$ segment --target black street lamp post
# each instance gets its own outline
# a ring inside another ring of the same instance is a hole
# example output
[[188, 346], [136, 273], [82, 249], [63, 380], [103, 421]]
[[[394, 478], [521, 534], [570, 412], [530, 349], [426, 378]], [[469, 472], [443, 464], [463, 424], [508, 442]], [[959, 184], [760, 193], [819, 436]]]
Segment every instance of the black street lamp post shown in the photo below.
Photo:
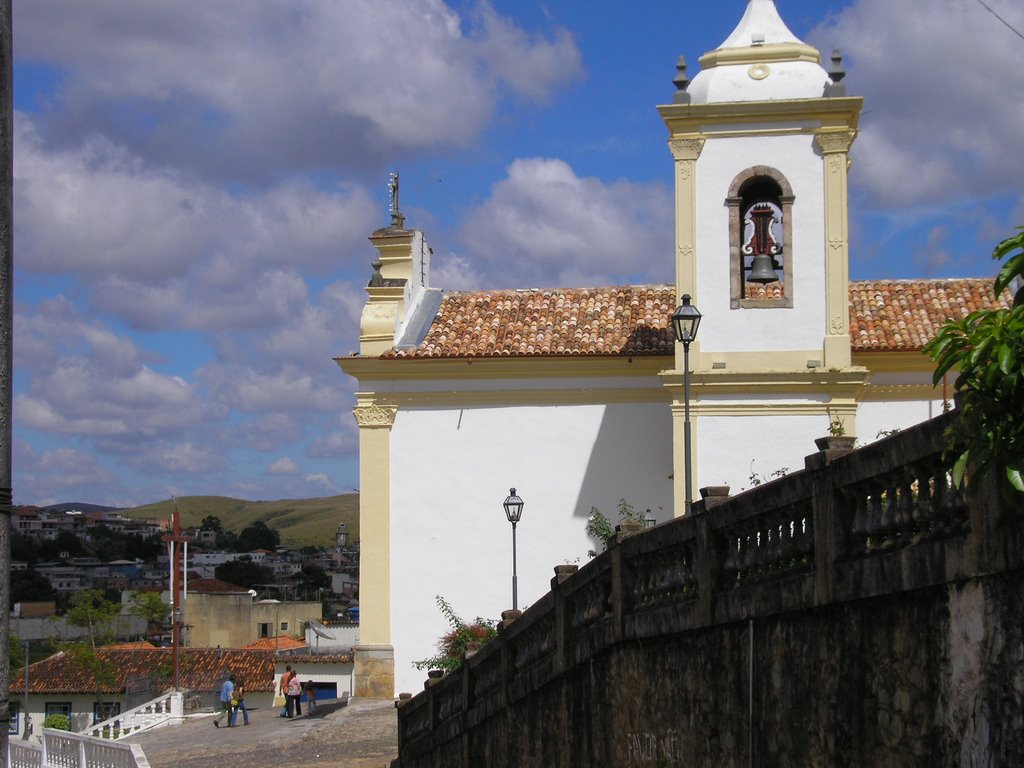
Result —
[[503, 503], [506, 516], [512, 527], [512, 552], [513, 556], [512, 561], [513, 565], [512, 582], [512, 606], [513, 610], [518, 610], [517, 599], [517, 574], [516, 531], [516, 526], [521, 517], [524, 504], [523, 500], [516, 494], [516, 488], [510, 488], [510, 494]]
[[695, 306], [691, 306], [691, 297], [688, 293], [682, 296], [682, 303], [672, 315], [672, 323], [677, 340], [683, 344], [684, 352], [684, 442], [685, 515], [690, 515], [692, 503], [691, 472], [690, 398], [690, 382], [689, 349], [690, 343], [695, 339], [700, 321], [702, 316]]

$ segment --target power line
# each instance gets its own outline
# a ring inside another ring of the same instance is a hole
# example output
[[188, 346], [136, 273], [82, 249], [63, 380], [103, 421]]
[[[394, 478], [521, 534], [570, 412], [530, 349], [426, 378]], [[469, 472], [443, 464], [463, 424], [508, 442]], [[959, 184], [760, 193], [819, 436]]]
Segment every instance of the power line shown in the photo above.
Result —
[[984, 0], [976, 0], [996, 18], [1023, 40], [1024, 40], [1024, 35], [992, 9]]

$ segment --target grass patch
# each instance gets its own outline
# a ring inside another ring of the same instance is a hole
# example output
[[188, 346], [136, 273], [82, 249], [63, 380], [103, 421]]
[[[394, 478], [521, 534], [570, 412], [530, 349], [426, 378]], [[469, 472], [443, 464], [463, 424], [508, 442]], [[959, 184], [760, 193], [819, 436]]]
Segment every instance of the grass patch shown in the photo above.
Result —
[[[359, 541], [359, 494], [343, 494], [336, 496], [319, 498], [267, 501], [251, 501], [220, 496], [185, 496], [176, 498], [182, 527], [198, 527], [204, 518], [211, 515], [219, 518], [223, 527], [237, 534], [258, 521], [262, 521], [280, 534], [282, 544], [293, 547], [311, 546], [326, 547], [335, 545], [335, 533], [339, 523], [344, 522], [348, 525], [350, 544]], [[132, 519], [147, 518], [170, 519], [174, 504], [170, 499], [160, 502], [123, 510], [118, 512]]]

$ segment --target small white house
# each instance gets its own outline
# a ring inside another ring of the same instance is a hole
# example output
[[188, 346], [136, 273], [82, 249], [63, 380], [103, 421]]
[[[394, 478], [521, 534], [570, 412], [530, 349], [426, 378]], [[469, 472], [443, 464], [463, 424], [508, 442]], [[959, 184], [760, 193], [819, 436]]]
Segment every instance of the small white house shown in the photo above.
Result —
[[[23, 735], [25, 727], [24, 712], [28, 711], [33, 731], [38, 734], [46, 716], [62, 713], [70, 719], [72, 730], [78, 732], [157, 697], [173, 687], [172, 648], [155, 648], [147, 643], [139, 643], [99, 648], [99, 656], [110, 672], [109, 679], [100, 682], [97, 702], [97, 681], [72, 653], [63, 651], [31, 665], [26, 669], [13, 670], [9, 691], [11, 706], [11, 735]], [[276, 654], [270, 650], [211, 648], [181, 648], [179, 659], [179, 687], [188, 694], [185, 699], [212, 711], [220, 684], [231, 673], [246, 685], [246, 702], [253, 707], [270, 707], [275, 703], [280, 677]], [[351, 657], [323, 657], [316, 665], [303, 663], [304, 656], [285, 660], [281, 657], [284, 663], [300, 664], [303, 677], [322, 683], [324, 691], [348, 691], [350, 686]]]

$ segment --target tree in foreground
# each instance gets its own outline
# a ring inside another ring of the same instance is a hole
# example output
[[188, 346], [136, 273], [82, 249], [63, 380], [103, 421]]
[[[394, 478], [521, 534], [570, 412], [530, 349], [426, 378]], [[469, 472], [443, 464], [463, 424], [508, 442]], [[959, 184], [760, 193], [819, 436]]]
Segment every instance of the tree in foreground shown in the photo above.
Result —
[[94, 684], [96, 703], [103, 706], [103, 687], [112, 685], [116, 678], [116, 670], [110, 661], [101, 657], [98, 652], [99, 646], [110, 643], [114, 636], [113, 625], [120, 613], [120, 605], [107, 599], [102, 590], [91, 589], [77, 591], [71, 599], [71, 603], [67, 616], [69, 623], [86, 630], [86, 642], [69, 643], [63, 648], [70, 656], [75, 664], [91, 678]]
[[267, 584], [275, 581], [273, 570], [255, 562], [247, 554], [222, 564], [215, 568], [215, 578], [248, 589], [260, 584]]
[[[938, 384], [949, 370], [957, 370], [958, 419], [949, 432], [950, 448], [956, 456], [952, 478], [958, 487], [967, 473], [977, 482], [990, 473], [998, 475], [1002, 493], [1007, 499], [1024, 492], [1024, 286], [1018, 285], [1012, 307], [973, 311], [962, 319], [948, 321], [923, 349], [937, 364], [932, 383]], [[1020, 227], [1018, 233], [997, 245], [992, 257], [998, 260], [1008, 257], [993, 283], [996, 298], [1024, 278], [1024, 227]]]
[[164, 602], [160, 594], [156, 592], [132, 592], [130, 603], [131, 612], [147, 621], [147, 632], [161, 629], [168, 623], [170, 616], [170, 606]]

